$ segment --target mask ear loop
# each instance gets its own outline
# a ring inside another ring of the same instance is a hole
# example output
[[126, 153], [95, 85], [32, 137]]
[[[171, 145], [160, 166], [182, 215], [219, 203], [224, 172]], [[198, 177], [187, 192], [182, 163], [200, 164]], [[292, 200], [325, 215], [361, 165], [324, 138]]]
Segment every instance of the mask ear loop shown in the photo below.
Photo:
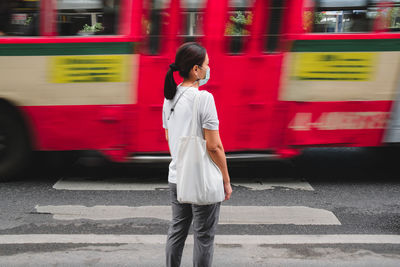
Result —
[[[198, 82], [199, 86], [200, 84], [200, 80], [202, 79], [197, 76], [197, 80], [196, 79], [195, 83]], [[203, 68], [199, 65], [196, 65], [201, 69]], [[196, 75], [197, 75], [197, 74], [196, 73]]]

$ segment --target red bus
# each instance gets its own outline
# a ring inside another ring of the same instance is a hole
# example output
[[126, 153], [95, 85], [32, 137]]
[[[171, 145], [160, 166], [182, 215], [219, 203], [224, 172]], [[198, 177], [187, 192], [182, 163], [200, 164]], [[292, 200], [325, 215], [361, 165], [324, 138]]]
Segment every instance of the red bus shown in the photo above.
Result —
[[398, 104], [400, 50], [400, 1], [358, 0], [348, 1], [332, 0], [106, 0], [11, 0], [2, 2], [0, 12], [0, 179], [12, 176], [29, 159], [30, 151], [95, 150], [116, 162], [168, 160], [168, 147], [161, 124], [164, 77], [179, 45], [187, 41], [197, 41], [207, 47], [213, 77], [202, 89], [211, 91], [217, 104], [224, 147], [230, 159], [288, 157], [299, 154], [302, 148], [313, 146], [382, 146], [399, 142], [400, 108]]

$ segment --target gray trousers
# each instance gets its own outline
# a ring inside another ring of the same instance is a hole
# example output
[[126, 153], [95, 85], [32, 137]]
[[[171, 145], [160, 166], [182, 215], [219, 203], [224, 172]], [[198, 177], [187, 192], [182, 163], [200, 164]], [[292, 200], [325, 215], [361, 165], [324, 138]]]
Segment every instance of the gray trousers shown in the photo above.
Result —
[[208, 267], [212, 266], [214, 246], [214, 237], [219, 218], [220, 203], [209, 205], [182, 204], [177, 201], [176, 183], [169, 183], [172, 211], [172, 220], [169, 227], [166, 245], [166, 267], [179, 267], [181, 262], [182, 254], [185, 242], [193, 219], [194, 246], [193, 249], [193, 266], [198, 267]]

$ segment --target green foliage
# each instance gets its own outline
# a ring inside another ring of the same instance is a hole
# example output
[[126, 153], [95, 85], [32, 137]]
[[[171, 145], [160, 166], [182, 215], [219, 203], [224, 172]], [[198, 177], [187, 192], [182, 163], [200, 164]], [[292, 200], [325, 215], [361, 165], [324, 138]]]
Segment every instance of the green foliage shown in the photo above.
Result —
[[27, 25], [29, 25], [32, 21], [32, 16], [28, 16], [27, 19], [26, 19], [24, 24]]
[[249, 13], [247, 14], [241, 11], [236, 11], [234, 16], [230, 16], [230, 18], [226, 28], [225, 33], [227, 35], [247, 35], [250, 33], [249, 32], [246, 28], [247, 25], [251, 25], [252, 21], [253, 14]]
[[314, 24], [320, 24], [324, 16], [323, 13], [319, 12], [315, 12], [314, 15]]
[[90, 26], [86, 24], [84, 25], [82, 30], [81, 31], [81, 32], [88, 33], [97, 32], [103, 30], [103, 28], [102, 23], [96, 23], [95, 25], [91, 26]]
[[389, 14], [390, 23], [389, 27], [393, 26], [397, 28], [398, 26], [399, 28], [399, 24], [397, 21], [397, 23], [395, 22], [397, 17], [400, 17], [400, 7], [394, 7], [390, 9]]

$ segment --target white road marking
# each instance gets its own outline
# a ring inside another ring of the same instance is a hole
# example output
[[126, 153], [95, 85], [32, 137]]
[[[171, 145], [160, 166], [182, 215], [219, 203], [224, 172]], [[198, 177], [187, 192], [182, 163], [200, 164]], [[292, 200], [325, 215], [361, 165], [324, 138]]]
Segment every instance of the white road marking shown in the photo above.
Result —
[[[215, 244], [239, 244], [246, 245], [251, 244], [255, 245], [292, 244], [400, 244], [400, 235], [383, 235], [353, 234], [335, 234], [331, 235], [215, 235]], [[108, 234], [104, 235], [88, 234], [28, 234], [26, 235], [0, 235], [0, 244], [4, 245], [11, 244], [34, 244], [57, 243], [66, 244], [68, 243], [79, 244], [165, 244], [166, 240], [166, 235], [114, 235]], [[185, 244], [193, 244], [193, 235], [189, 235]]]
[[298, 180], [288, 179], [278, 179], [280, 180], [272, 181], [262, 181], [258, 180], [246, 181], [235, 183], [237, 182], [232, 182], [232, 185], [241, 186], [245, 187], [251, 190], [270, 190], [278, 188], [282, 188], [286, 190], [297, 190], [314, 191], [313, 187], [307, 182]]
[[96, 191], [103, 190], [118, 190], [122, 191], [133, 190], [154, 190], [158, 189], [165, 190], [169, 188], [167, 182], [163, 183], [147, 181], [145, 182], [127, 178], [123, 178], [107, 179], [96, 180], [89, 178], [62, 178], [53, 185], [53, 188], [59, 190], [92, 190]]
[[[53, 185], [53, 188], [59, 190], [132, 190], [165, 190], [169, 188], [167, 182], [164, 183], [148, 181], [140, 181], [133, 179], [125, 178], [105, 179], [97, 180], [90, 178], [62, 178]], [[232, 182], [232, 185], [245, 187], [251, 190], [271, 190], [277, 188], [277, 187], [287, 189], [313, 191], [313, 187], [308, 182], [291, 179], [284, 179], [264, 181], [257, 179], [234, 182]]]
[[[231, 206], [221, 205], [219, 224], [283, 224], [306, 225], [342, 225], [337, 218], [331, 211], [303, 206]], [[37, 205], [35, 208], [40, 213], [48, 213], [52, 214], [54, 219], [61, 220], [74, 220], [79, 219], [102, 220], [119, 220], [129, 218], [153, 218], [165, 220], [171, 220], [171, 206], [140, 206], [136, 207], [124, 206], [106, 206], [102, 205], [89, 207], [78, 205], [42, 206]]]

